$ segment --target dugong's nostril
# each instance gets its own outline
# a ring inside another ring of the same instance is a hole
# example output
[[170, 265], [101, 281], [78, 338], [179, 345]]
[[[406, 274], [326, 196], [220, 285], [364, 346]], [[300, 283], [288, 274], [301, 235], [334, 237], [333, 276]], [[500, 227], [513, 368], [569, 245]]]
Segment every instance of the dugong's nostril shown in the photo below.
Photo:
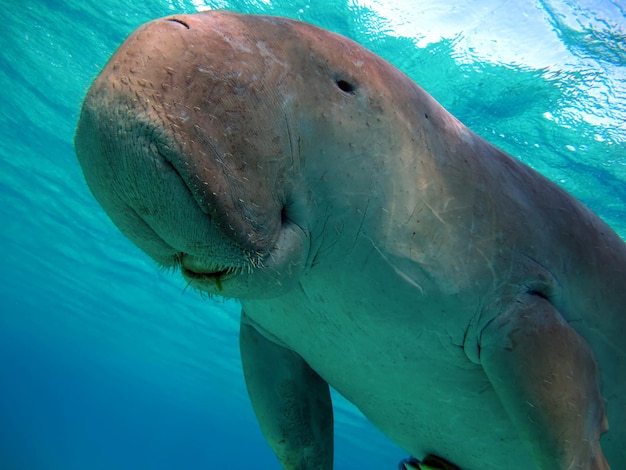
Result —
[[184, 26], [188, 29], [190, 29], [189, 25], [185, 22], [181, 20], [176, 18], [171, 18], [173, 19], [168, 19], [167, 21], [178, 23]]

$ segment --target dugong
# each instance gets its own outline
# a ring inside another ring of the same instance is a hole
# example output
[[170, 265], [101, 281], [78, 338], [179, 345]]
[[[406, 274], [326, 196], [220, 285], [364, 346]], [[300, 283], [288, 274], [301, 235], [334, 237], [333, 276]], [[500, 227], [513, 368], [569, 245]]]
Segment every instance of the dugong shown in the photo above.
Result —
[[162, 267], [179, 268], [189, 285], [205, 293], [241, 299], [240, 349], [247, 388], [262, 431], [284, 469], [331, 469], [333, 465], [333, 417], [329, 385], [353, 403], [384, 433], [414, 457], [405, 464], [414, 468], [422, 460], [464, 470], [585, 469], [626, 469], [626, 244], [600, 218], [555, 184], [474, 134], [399, 70], [352, 41], [323, 29], [288, 19], [215, 11], [157, 19], [138, 28], [120, 47], [95, 80], [84, 101], [75, 139], [76, 152], [90, 190], [119, 229]]

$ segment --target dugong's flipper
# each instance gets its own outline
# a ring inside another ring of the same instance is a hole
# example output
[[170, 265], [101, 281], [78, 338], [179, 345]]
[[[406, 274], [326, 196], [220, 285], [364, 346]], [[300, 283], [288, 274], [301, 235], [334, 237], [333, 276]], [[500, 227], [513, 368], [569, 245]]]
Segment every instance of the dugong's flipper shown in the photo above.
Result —
[[249, 323], [243, 311], [240, 332], [240, 346], [244, 376], [252, 405], [265, 437], [270, 444], [285, 470], [308, 469], [333, 470], [333, 414], [329, 386], [298, 354], [267, 339]]
[[537, 467], [558, 469], [583, 468], [588, 470], [609, 469], [600, 447], [599, 438], [608, 428], [605, 412], [605, 401], [600, 393], [598, 366], [588, 343], [571, 328], [553, 305], [543, 296], [528, 293], [520, 295], [484, 328], [480, 341], [480, 360], [485, 372], [522, 437], [530, 443]]
[[398, 470], [420, 470], [420, 462], [416, 459], [412, 457], [404, 459], [398, 463]]
[[402, 460], [398, 466], [398, 470], [460, 470], [459, 468], [439, 457], [432, 455], [427, 455], [421, 462], [412, 457]]

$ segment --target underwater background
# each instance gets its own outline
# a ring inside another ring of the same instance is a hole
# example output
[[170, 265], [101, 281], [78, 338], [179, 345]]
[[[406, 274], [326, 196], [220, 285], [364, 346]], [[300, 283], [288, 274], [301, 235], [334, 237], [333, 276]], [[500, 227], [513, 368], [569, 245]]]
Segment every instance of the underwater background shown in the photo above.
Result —
[[[180, 275], [163, 272], [118, 232], [89, 193], [74, 155], [73, 136], [82, 100], [90, 83], [116, 48], [138, 25], [160, 16], [216, 8], [286, 16], [310, 22], [351, 37], [401, 68], [470, 128], [563, 186], [607, 221], [622, 237], [626, 237], [626, 12], [624, 0], [456, 0], [448, 3], [440, 0], [283, 0], [214, 1], [160, 0], [4, 0], [0, 42], [0, 470], [99, 469], [280, 469], [262, 437], [245, 392], [238, 351], [238, 302], [203, 299], [186, 286]], [[336, 469], [391, 470], [405, 454], [369, 424], [354, 407], [334, 393], [336, 424]]]

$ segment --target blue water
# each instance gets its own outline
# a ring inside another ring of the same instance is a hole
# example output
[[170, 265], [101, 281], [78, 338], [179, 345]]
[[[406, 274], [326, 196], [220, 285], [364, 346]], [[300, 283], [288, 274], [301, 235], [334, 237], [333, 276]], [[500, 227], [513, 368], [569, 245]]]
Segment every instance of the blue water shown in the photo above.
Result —
[[[100, 0], [28, 1], [5, 0], [0, 45], [0, 469], [20, 470], [77, 469], [276, 469], [280, 468], [264, 443], [247, 400], [238, 357], [238, 307], [236, 302], [201, 299], [176, 276], [164, 273], [117, 232], [87, 190], [73, 153], [72, 138], [82, 99], [89, 84], [118, 45], [138, 25], [157, 16], [209, 7], [289, 16], [321, 25], [357, 40], [403, 69], [471, 128], [573, 192], [626, 238], [626, 14], [622, 0], [419, 1], [256, 0], [207, 2], [179, 0]], [[405, 454], [369, 425], [354, 408], [336, 395], [336, 469], [391, 470]]]

